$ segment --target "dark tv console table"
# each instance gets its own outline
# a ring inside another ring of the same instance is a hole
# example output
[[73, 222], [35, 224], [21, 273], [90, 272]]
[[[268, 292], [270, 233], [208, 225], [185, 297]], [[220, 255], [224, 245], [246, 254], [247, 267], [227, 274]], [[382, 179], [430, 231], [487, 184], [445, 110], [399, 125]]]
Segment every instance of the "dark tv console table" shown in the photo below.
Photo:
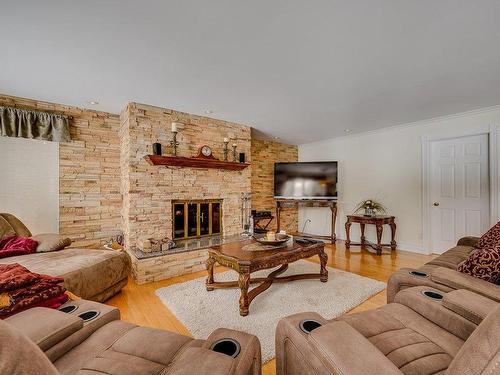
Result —
[[280, 229], [280, 215], [282, 210], [287, 207], [303, 206], [310, 207], [329, 207], [331, 211], [331, 232], [330, 236], [317, 235], [299, 232], [293, 233], [291, 234], [309, 238], [313, 238], [329, 240], [333, 245], [336, 240], [335, 226], [336, 222], [337, 210], [337, 200], [325, 199], [276, 199], [276, 211], [277, 231], [281, 230]]

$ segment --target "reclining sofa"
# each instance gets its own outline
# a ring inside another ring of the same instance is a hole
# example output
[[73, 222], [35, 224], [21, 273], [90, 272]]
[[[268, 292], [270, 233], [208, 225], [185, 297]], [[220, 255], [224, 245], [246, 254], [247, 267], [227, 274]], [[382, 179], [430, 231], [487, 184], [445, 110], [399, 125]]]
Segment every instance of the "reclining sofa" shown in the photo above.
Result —
[[[126, 253], [117, 251], [79, 248], [65, 248], [61, 250], [46, 252], [38, 252], [31, 254], [9, 257], [0, 259], [0, 263], [5, 264], [19, 263], [32, 272], [58, 277], [63, 277], [65, 288], [81, 298], [100, 302], [105, 301], [120, 291], [127, 283], [131, 268], [130, 258]], [[16, 235], [26, 237], [32, 237], [31, 232], [21, 221], [12, 214], [0, 213], [0, 238], [5, 235]]]
[[300, 313], [283, 319], [279, 322], [276, 333], [276, 363], [278, 375], [329, 375], [333, 374], [352, 375], [380, 374], [389, 375], [456, 375], [460, 374], [475, 375], [487, 375], [500, 374], [500, 304], [485, 297], [466, 290], [454, 290], [447, 293], [424, 286], [405, 288], [395, 296], [394, 302], [377, 309], [348, 315], [329, 321], [315, 313]]
[[141, 327], [120, 320], [119, 309], [92, 301], [80, 300], [66, 303], [58, 310], [43, 308], [33, 308], [19, 313], [0, 322], [0, 374], [19, 375], [68, 375], [72, 374], [87, 375], [189, 375], [257, 375], [261, 373], [261, 360], [260, 343], [256, 337], [245, 333], [226, 329], [217, 329], [205, 340], [194, 339], [164, 330]]
[[408, 268], [403, 268], [392, 274], [388, 281], [387, 292], [387, 299], [388, 303], [393, 302], [397, 293], [401, 290], [414, 286], [426, 286], [440, 290], [445, 292], [458, 289], [465, 289], [484, 296], [496, 301], [500, 303], [500, 286], [492, 283], [460, 272], [456, 270], [459, 263], [465, 260], [474, 249], [479, 239], [478, 237], [464, 237], [458, 241], [457, 245], [424, 265], [416, 269]]

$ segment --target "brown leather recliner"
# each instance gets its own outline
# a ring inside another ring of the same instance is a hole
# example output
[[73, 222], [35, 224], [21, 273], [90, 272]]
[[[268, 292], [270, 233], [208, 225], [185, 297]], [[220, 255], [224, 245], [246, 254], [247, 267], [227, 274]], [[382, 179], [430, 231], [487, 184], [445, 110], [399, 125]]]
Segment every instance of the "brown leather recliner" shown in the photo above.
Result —
[[116, 308], [94, 302], [82, 300], [67, 303], [62, 308], [65, 312], [44, 308], [33, 308], [20, 313], [0, 322], [0, 374], [19, 375], [39, 375], [66, 374], [95, 375], [101, 374], [112, 375], [175, 375], [186, 374], [215, 375], [222, 374], [245, 375], [257, 375], [261, 373], [261, 360], [260, 343], [256, 337], [245, 333], [226, 329], [217, 329], [205, 340], [199, 340], [162, 330], [142, 327], [119, 320], [119, 312]]
[[458, 289], [466, 289], [494, 300], [500, 303], [500, 286], [489, 282], [457, 271], [458, 264], [465, 260], [474, 249], [479, 239], [478, 237], [464, 237], [458, 241], [457, 245], [424, 265], [416, 269], [408, 268], [403, 268], [392, 274], [388, 281], [387, 292], [387, 299], [388, 303], [393, 302], [396, 295], [400, 290], [414, 286], [428, 286], [445, 292]]
[[446, 294], [426, 287], [412, 287], [399, 292], [395, 298], [395, 302], [373, 310], [348, 315], [329, 321], [314, 313], [301, 313], [283, 319], [279, 322], [276, 333], [276, 363], [278, 375], [313, 375], [347, 374], [351, 375], [380, 374], [388, 375], [397, 374], [439, 375], [476, 374], [491, 375], [500, 373], [500, 304], [466, 290], [456, 290]]

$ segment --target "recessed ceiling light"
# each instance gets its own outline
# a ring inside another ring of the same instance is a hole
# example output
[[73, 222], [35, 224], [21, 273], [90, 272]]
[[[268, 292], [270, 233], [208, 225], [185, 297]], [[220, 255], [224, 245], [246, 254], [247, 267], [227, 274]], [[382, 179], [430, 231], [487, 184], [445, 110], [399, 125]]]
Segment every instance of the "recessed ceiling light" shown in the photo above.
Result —
[[351, 131], [351, 130], [347, 128], [345, 129], [344, 130], [345, 133], [350, 133]]
[[98, 105], [99, 103], [99, 101], [95, 100], [89, 100], [88, 103], [92, 105]]
[[207, 114], [209, 114], [213, 113], [213, 111], [209, 109], [205, 110], [206, 115]]

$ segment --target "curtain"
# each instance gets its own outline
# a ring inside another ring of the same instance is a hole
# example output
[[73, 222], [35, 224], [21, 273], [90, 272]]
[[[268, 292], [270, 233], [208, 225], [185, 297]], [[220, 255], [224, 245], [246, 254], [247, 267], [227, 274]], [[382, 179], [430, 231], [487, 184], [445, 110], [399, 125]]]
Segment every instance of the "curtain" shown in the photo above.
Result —
[[69, 124], [69, 118], [66, 116], [37, 111], [20, 109], [16, 108], [0, 106], [0, 136], [27, 138], [59, 142], [66, 142], [70, 141]]

